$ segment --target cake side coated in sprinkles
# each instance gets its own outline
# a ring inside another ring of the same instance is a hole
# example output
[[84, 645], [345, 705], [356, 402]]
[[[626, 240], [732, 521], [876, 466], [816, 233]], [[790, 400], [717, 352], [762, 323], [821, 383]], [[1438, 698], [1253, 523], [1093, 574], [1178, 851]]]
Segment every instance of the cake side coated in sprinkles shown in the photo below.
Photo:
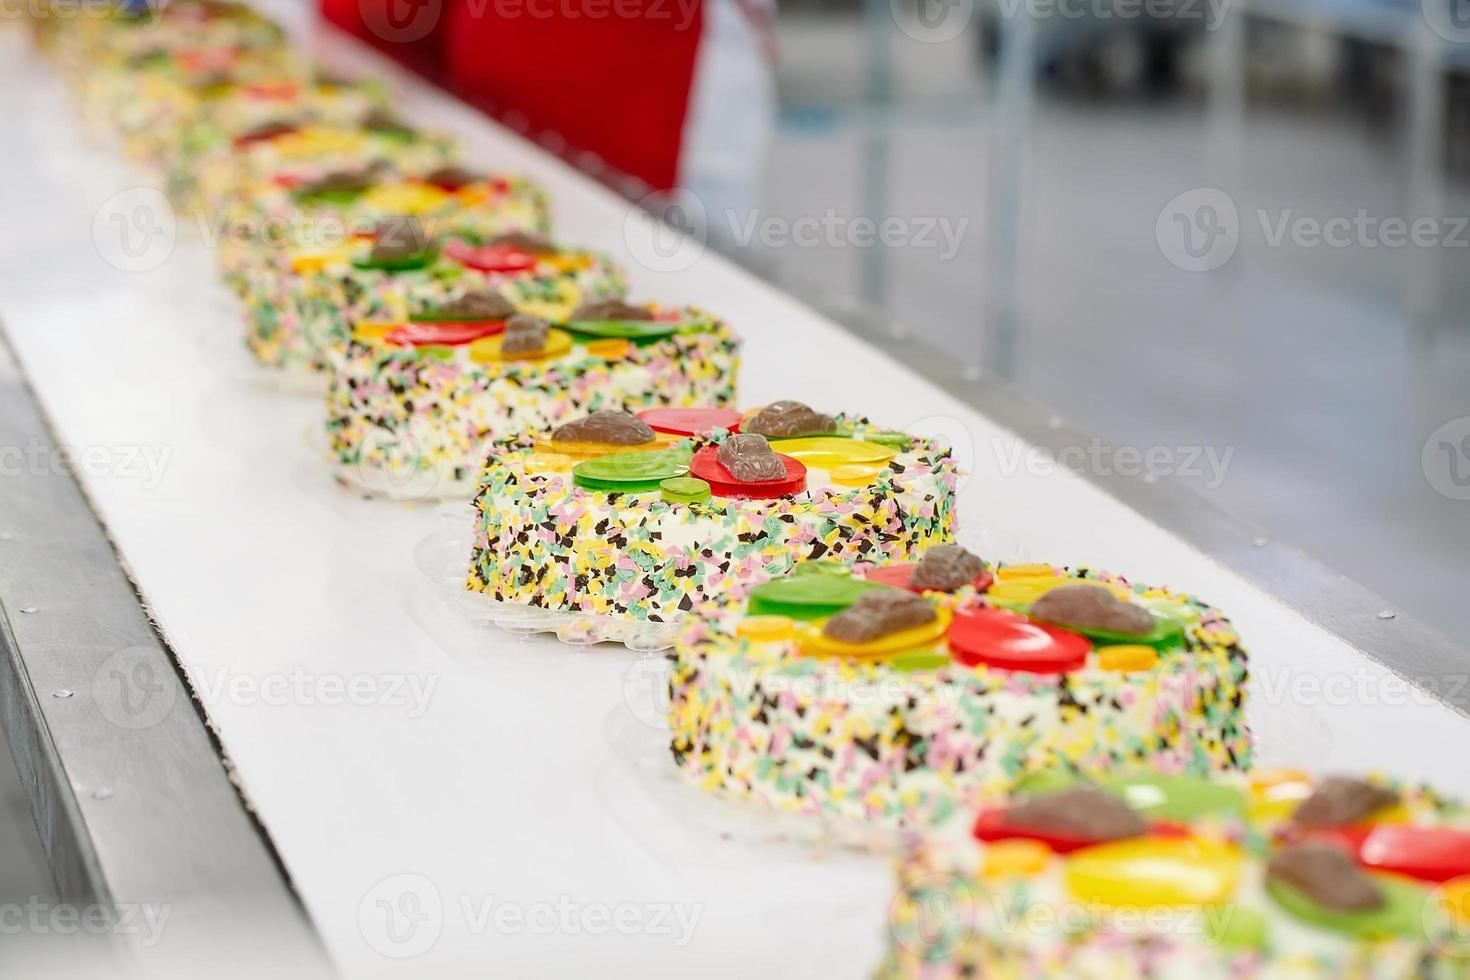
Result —
[[[1278, 980], [1449, 980], [1470, 977], [1470, 816], [1458, 802], [1383, 777], [1319, 779], [1287, 769], [1199, 778], [1131, 770], [1087, 786], [1046, 778], [957, 814], [933, 833], [911, 839], [897, 865], [897, 892], [888, 909], [887, 951], [876, 975], [885, 980], [1005, 976], [1025, 980], [1066, 976], [1216, 980], [1256, 977]], [[1304, 805], [1347, 784], [1387, 793], [1388, 801], [1329, 827], [1306, 827], [1297, 815]], [[1136, 814], [1142, 826], [1114, 834], [1088, 835], [1082, 810], [1108, 799]], [[1059, 819], [1075, 828], [1070, 840], [1045, 823]]]
[[[1186, 594], [1135, 585], [1095, 570], [1071, 571], [1044, 566], [1003, 566], [950, 593], [921, 591], [947, 618], [942, 636], [899, 636], [899, 647], [845, 645], [813, 629], [856, 601], [863, 588], [913, 588], [911, 567], [887, 565], [799, 574], [752, 591], [747, 601], [718, 600], [692, 616], [679, 635], [671, 678], [671, 750], [675, 763], [699, 786], [768, 806], [890, 828], [924, 827], [943, 820], [956, 806], [1011, 785], [1027, 773], [1060, 768], [1093, 773], [1146, 764], [1164, 772], [1211, 772], [1249, 767], [1252, 749], [1243, 712], [1248, 662], [1230, 624], [1219, 611]], [[1077, 582], [1106, 587], [1123, 600], [1148, 608], [1158, 626], [1148, 635], [1097, 640], [1063, 626], [1030, 619], [1023, 611], [1051, 588]]]
[[[588, 613], [638, 621], [671, 622], [715, 596], [742, 590], [812, 559], [833, 557], [863, 560], [882, 554], [908, 555], [953, 539], [956, 470], [948, 446], [903, 435], [904, 445], [884, 448], [861, 438], [865, 431], [879, 432], [861, 417], [836, 417], [853, 435], [825, 440], [837, 449], [809, 441], [772, 441], [768, 448], [789, 462], [786, 475], [746, 494], [717, 460], [728, 431], [663, 432], [664, 445], [683, 453], [665, 470], [650, 470], [647, 486], [632, 474], [624, 492], [611, 464], [600, 471], [597, 458], [579, 463], [544, 434], [504, 440], [492, 450], [476, 499], [476, 527], [467, 587], [495, 599], [561, 611]], [[830, 478], [846, 458], [866, 453], [886, 460], [865, 468], [845, 485]], [[803, 473], [799, 487], [788, 479], [794, 465]]]
[[641, 410], [661, 406], [724, 405], [734, 401], [740, 342], [724, 323], [696, 308], [660, 311], [686, 328], [647, 344], [579, 337], [560, 355], [520, 360], [477, 359], [479, 342], [493, 342], [495, 336], [454, 346], [397, 346], [380, 339], [357, 339], [328, 357], [327, 428], [334, 465], [369, 483], [378, 478], [407, 495], [420, 486], [426, 495], [471, 497], [492, 444], [524, 432], [550, 428], [603, 409]]

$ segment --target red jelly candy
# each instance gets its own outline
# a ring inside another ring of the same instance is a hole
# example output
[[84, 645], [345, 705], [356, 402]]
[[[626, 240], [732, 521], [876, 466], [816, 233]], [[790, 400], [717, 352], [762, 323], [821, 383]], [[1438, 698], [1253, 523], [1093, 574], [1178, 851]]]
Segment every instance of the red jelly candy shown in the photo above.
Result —
[[801, 492], [806, 489], [806, 468], [801, 462], [785, 455], [777, 454], [786, 468], [785, 479], [750, 482], [739, 481], [717, 460], [718, 447], [707, 446], [694, 454], [689, 467], [689, 475], [709, 483], [712, 496], [741, 499], [772, 499]]
[[1039, 673], [1062, 673], [1084, 667], [1091, 643], [1079, 634], [1046, 624], [1037, 623], [1009, 610], [973, 605], [956, 612], [947, 634], [950, 647], [956, 660], [968, 666], [985, 665], [992, 668]]
[[459, 346], [486, 337], [502, 333], [505, 329], [505, 321], [476, 321], [472, 322], [436, 321], [432, 322], [409, 322], [396, 327], [386, 335], [385, 339], [390, 343], [402, 346], [436, 345]]
[[445, 247], [444, 254], [449, 258], [467, 267], [480, 271], [494, 273], [508, 273], [523, 272], [534, 268], [537, 260], [535, 254], [525, 249], [509, 245], [471, 245], [455, 239]]
[[737, 432], [743, 415], [737, 410], [714, 408], [657, 408], [640, 412], [638, 416], [657, 432], [681, 436], [691, 436], [719, 428]]
[[1470, 873], [1470, 831], [1454, 827], [1384, 824], [1371, 827], [1363, 838], [1357, 851], [1359, 862], [1366, 867], [1382, 871], [1398, 873], [1430, 882], [1441, 882]]

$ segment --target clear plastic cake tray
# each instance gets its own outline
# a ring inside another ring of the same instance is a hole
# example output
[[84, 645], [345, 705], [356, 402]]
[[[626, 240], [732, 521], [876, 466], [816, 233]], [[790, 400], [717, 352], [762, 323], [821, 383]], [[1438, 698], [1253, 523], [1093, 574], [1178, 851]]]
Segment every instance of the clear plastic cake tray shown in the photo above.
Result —
[[679, 624], [624, 620], [618, 617], [547, 609], [523, 603], [500, 601], [465, 588], [474, 529], [471, 509], [467, 502], [443, 506], [438, 510], [439, 527], [415, 548], [415, 563], [434, 591], [473, 628], [497, 629], [517, 634], [553, 633], [563, 643], [581, 646], [616, 642], [638, 653], [653, 653], [672, 648]]

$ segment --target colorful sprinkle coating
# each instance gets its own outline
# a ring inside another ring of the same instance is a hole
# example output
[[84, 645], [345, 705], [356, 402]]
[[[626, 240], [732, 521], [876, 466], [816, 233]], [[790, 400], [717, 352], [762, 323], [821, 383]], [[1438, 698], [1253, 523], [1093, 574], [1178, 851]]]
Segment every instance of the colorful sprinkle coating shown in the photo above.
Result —
[[[1007, 788], [1026, 773], [1062, 768], [1092, 772], [1146, 764], [1164, 772], [1207, 772], [1248, 768], [1253, 753], [1243, 713], [1248, 661], [1229, 622], [1218, 611], [1183, 593], [1147, 588], [1092, 569], [1057, 570], [1066, 578], [1112, 583], [1136, 596], [1188, 609], [1183, 648], [1161, 658], [1149, 669], [1124, 673], [1099, 667], [1095, 653], [1086, 667], [1060, 675], [949, 665], [941, 669], [900, 670], [896, 664], [802, 655], [796, 640], [762, 644], [740, 636], [737, 628], [746, 617], [744, 602], [725, 597], [701, 610], [680, 633], [671, 681], [672, 755], [684, 772], [699, 785], [773, 807], [895, 827], [927, 827], [988, 791]], [[987, 600], [967, 587], [952, 597], [930, 593], [940, 604]]]
[[[954, 538], [956, 469], [948, 446], [920, 440], [897, 455], [870, 485], [859, 487], [819, 486], [776, 500], [711, 499], [692, 503], [666, 503], [658, 489], [648, 493], [607, 492], [576, 487], [569, 475], [527, 472], [525, 460], [533, 454], [534, 439], [524, 437], [500, 443], [491, 454], [476, 501], [478, 519], [467, 587], [497, 599], [550, 608], [666, 623], [721, 594], [743, 595], [745, 589], [811, 559], [866, 561], [883, 554], [903, 558]], [[849, 425], [867, 426], [864, 419], [848, 418]]]

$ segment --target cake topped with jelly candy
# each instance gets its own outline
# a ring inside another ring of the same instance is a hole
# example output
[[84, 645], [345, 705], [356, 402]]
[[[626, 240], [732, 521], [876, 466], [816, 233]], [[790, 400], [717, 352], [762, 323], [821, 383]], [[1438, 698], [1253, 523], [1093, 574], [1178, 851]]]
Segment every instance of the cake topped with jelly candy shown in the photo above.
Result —
[[1245, 977], [1315, 978], [1459, 978], [1470, 975], [1470, 817], [1460, 804], [1386, 779], [1332, 776], [1318, 780], [1296, 771], [1267, 770], [1208, 778], [1127, 768], [1089, 781], [1060, 771], [1038, 775], [954, 818], [908, 847], [899, 867], [899, 892], [890, 906], [889, 949], [878, 975], [885, 978], [1137, 976], [1221, 980]]
[[[257, 358], [267, 365], [294, 368], [324, 365], [328, 351], [346, 345], [351, 338], [373, 343], [406, 324], [429, 324], [414, 334], [424, 338], [415, 345], [451, 348], [493, 336], [475, 349], [490, 359], [499, 361], [506, 318], [476, 321], [486, 326], [476, 337], [457, 331], [453, 304], [467, 293], [497, 293], [518, 311], [546, 320], [549, 330], [542, 348], [525, 348], [514, 356], [547, 356], [566, 353], [575, 339], [602, 337], [574, 316], [589, 299], [620, 294], [624, 287], [621, 272], [601, 255], [557, 246], [539, 236], [516, 230], [474, 242], [471, 233], [426, 215], [390, 214], [340, 244], [327, 247], [288, 248], [245, 294], [249, 321], [248, 341]], [[705, 318], [662, 320], [646, 334], [651, 340], [704, 329]], [[448, 320], [443, 330], [432, 325]]]
[[897, 561], [815, 562], [702, 608], [681, 628], [671, 682], [672, 755], [698, 785], [761, 804], [881, 827], [923, 827], [1030, 774], [1061, 766], [1098, 775], [1147, 763], [1169, 773], [1226, 771], [1249, 765], [1251, 750], [1243, 713], [1247, 661], [1230, 624], [1217, 610], [1186, 594], [1132, 583], [1118, 576], [1042, 565], [992, 565], [960, 545], [944, 543]]
[[[679, 441], [626, 411], [705, 412], [718, 422], [739, 414], [727, 409], [665, 408], [661, 406], [720, 405], [733, 401], [739, 342], [725, 324], [700, 310], [618, 302], [619, 321], [592, 321], [582, 317], [605, 315], [609, 307], [581, 302], [561, 316], [550, 315], [546, 304], [526, 306], [513, 278], [480, 278], [433, 298], [415, 296], [409, 314], [395, 321], [357, 324], [352, 342], [329, 356], [328, 429], [339, 476], [374, 492], [401, 497], [468, 497], [494, 443], [538, 431], [525, 445], [538, 447], [529, 466], [590, 464], [580, 478], [587, 486], [621, 486], [639, 473], [674, 479], [687, 476], [691, 459], [595, 460]], [[600, 332], [609, 322], [645, 324], [642, 337], [605, 336]], [[510, 249], [541, 248], [534, 238], [517, 237]], [[647, 319], [628, 320], [629, 310]]]
[[[956, 472], [948, 446], [873, 425], [859, 415], [823, 414], [791, 400], [743, 413], [723, 407], [666, 407], [629, 413], [607, 408], [550, 429], [503, 440], [492, 449], [478, 493], [479, 528], [471, 562], [468, 587], [498, 600], [574, 612], [665, 624], [707, 600], [786, 573], [808, 559], [867, 560], [886, 553], [904, 558], [953, 539]], [[574, 312], [563, 326], [576, 336], [593, 329], [638, 346], [656, 335], [659, 319], [634, 319], [618, 300]]]

